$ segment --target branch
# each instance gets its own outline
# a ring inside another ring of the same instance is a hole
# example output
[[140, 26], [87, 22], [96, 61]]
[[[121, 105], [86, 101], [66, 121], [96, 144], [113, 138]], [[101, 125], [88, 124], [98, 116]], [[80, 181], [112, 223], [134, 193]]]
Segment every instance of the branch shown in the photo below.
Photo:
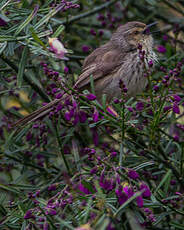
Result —
[[169, 7], [173, 9], [179, 13], [183, 15], [184, 15], [184, 12], [181, 8], [177, 7], [172, 3], [166, 0], [163, 0], [164, 3]]
[[[96, 13], [108, 7], [109, 7], [118, 1], [119, 0], [112, 0], [110, 1], [105, 3], [89, 11], [82, 13], [78, 15], [74, 16], [67, 20], [66, 19], [64, 20], [60, 20], [55, 18], [51, 18], [50, 20], [60, 24], [68, 24], [81, 19], [87, 17]], [[43, 16], [42, 14], [38, 14], [39, 16]]]

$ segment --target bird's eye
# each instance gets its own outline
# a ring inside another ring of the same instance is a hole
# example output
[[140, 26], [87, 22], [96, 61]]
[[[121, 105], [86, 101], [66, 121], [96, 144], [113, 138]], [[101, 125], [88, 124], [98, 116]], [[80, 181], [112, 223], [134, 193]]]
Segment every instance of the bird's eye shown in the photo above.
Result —
[[140, 34], [139, 33], [139, 31], [134, 31], [134, 35]]

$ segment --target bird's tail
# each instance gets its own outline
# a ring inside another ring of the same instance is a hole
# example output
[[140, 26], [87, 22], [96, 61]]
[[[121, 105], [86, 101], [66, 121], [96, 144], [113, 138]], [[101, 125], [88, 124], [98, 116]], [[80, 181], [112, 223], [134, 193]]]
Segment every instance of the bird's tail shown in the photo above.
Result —
[[56, 99], [52, 101], [44, 106], [28, 115], [14, 123], [12, 126], [12, 127], [16, 127], [23, 126], [30, 123], [35, 121], [36, 120], [49, 114], [49, 112], [51, 112], [56, 105], [62, 100], [64, 99], [62, 98], [60, 99]]

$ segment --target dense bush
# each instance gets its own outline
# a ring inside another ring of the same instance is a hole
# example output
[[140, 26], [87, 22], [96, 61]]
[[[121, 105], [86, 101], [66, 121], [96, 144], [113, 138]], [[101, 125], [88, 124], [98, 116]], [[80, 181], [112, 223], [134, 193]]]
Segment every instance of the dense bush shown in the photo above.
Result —
[[[184, 112], [184, 78], [184, 56], [182, 52], [184, 46], [183, 33], [184, 26], [183, 22], [184, 10], [183, 1], [159, 1], [153, 0], [127, 1], [91, 1], [87, 0], [75, 1], [43, 1], [15, 1], [1, 0], [0, 5], [0, 91], [0, 192], [0, 229], [76, 229], [81, 230], [102, 229], [152, 229], [169, 230], [184, 229], [184, 122], [183, 118]], [[144, 71], [149, 83], [147, 89], [135, 98], [126, 99], [126, 90], [122, 90], [122, 99], [112, 101], [112, 107], [107, 107], [105, 97], [100, 105], [95, 98], [92, 79], [91, 90], [80, 93], [72, 87], [81, 71], [83, 59], [93, 50], [108, 41], [113, 31], [120, 25], [134, 20], [143, 22], [147, 24], [158, 21], [157, 29], [159, 33], [153, 33], [155, 44], [155, 50], [160, 58], [153, 73], [151, 62], [148, 70]], [[48, 116], [22, 127], [15, 128], [12, 124], [20, 118], [41, 107], [43, 103], [62, 96], [60, 92], [61, 88], [68, 92], [68, 96], [51, 111]], [[48, 42], [48, 37], [60, 39], [67, 52], [58, 54]]]

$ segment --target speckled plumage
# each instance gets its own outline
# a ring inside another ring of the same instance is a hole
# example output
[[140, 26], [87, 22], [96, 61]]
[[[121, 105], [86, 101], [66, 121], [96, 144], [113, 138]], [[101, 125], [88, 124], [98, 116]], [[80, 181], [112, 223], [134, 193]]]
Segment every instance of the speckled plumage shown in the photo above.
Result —
[[[153, 51], [153, 39], [151, 35], [141, 35], [140, 39], [136, 40], [131, 31], [137, 28], [141, 31], [147, 26], [143, 23], [137, 22], [130, 22], [119, 27], [117, 31], [113, 34], [111, 39], [109, 42], [93, 51], [85, 60], [84, 63], [82, 73], [79, 77], [78, 81], [76, 82], [75, 86], [82, 89], [89, 88], [90, 79], [90, 75], [92, 75], [94, 80], [95, 90], [96, 95], [99, 101], [100, 101], [103, 94], [106, 94], [108, 103], [115, 97], [120, 98], [121, 96], [121, 91], [119, 87], [119, 81], [122, 80], [126, 86], [128, 90], [127, 94], [129, 97], [134, 96], [139, 93], [143, 91], [147, 83], [147, 79], [143, 76], [144, 74], [144, 64], [148, 68], [148, 63], [151, 59], [154, 63], [157, 59], [156, 55]], [[139, 57], [138, 43], [142, 45], [142, 49], [145, 50], [145, 59], [143, 64]]]

